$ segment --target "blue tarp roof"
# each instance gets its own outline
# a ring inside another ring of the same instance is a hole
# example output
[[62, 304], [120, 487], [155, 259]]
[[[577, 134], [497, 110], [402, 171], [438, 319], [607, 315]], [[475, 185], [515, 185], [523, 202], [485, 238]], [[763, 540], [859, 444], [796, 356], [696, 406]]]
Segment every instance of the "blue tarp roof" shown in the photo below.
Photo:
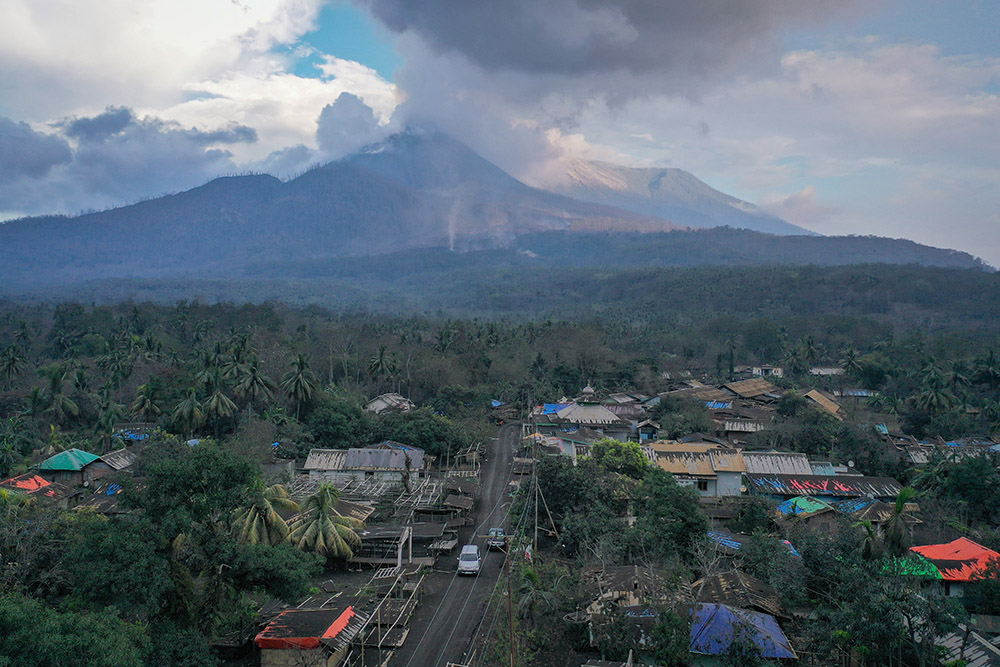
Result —
[[553, 414], [566, 407], [571, 404], [563, 404], [557, 403], [551, 404], [547, 403], [543, 405], [543, 414]]
[[866, 508], [870, 505], [875, 502], [872, 498], [860, 497], [840, 501], [833, 503], [833, 507], [838, 511], [848, 514], [860, 511]]
[[692, 612], [691, 641], [690, 652], [711, 655], [723, 655], [729, 650], [730, 646], [742, 636], [756, 645], [762, 657], [776, 659], [798, 659], [775, 618], [767, 614], [730, 607], [726, 605], [710, 603], [702, 603], [693, 605]]
[[732, 406], [732, 402], [712, 401], [706, 401], [705, 406], [710, 409], [717, 409], [719, 410], [724, 409], [728, 409]]
[[494, 408], [499, 407], [504, 404], [503, 402], [496, 399], [491, 399], [491, 406]]
[[874, 425], [874, 429], [878, 432], [884, 435], [888, 435], [889, 432], [886, 424], [879, 423]]

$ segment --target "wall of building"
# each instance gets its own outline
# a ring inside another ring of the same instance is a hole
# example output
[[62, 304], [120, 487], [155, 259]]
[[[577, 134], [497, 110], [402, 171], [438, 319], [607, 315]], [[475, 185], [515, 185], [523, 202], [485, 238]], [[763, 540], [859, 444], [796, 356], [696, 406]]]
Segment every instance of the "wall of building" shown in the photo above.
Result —
[[742, 472], [717, 472], [717, 496], [737, 496], [741, 495], [742, 477]]

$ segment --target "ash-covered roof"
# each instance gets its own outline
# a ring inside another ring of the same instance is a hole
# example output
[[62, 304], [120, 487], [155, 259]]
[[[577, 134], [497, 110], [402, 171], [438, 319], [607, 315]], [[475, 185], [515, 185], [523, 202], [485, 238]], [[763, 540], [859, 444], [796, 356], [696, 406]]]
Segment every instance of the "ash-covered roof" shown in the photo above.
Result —
[[776, 591], [769, 585], [743, 572], [736, 570], [726, 573], [707, 577], [694, 582], [691, 586], [696, 602], [719, 603], [739, 608], [750, 609], [777, 616], [784, 614]]
[[806, 455], [802, 453], [780, 452], [761, 452], [743, 451], [743, 459], [748, 473], [787, 474], [797, 474], [812, 475], [812, 470]]
[[774, 394], [779, 392], [777, 387], [763, 378], [753, 378], [724, 385], [725, 388], [743, 398], [751, 399], [770, 394]]
[[849, 497], [869, 496], [876, 498], [896, 498], [903, 487], [895, 479], [884, 477], [797, 475], [746, 473], [745, 478], [750, 489], [758, 493], [794, 496], [799, 495]]
[[138, 451], [134, 449], [124, 448], [101, 455], [99, 459], [115, 470], [121, 470], [133, 464], [138, 457]]

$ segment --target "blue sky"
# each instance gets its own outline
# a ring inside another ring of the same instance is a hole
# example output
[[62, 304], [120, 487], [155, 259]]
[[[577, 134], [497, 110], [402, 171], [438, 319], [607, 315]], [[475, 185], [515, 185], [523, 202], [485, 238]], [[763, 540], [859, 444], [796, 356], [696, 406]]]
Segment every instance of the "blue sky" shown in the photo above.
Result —
[[[522, 180], [542, 187], [559, 184], [573, 158], [596, 158], [643, 166], [658, 165], [685, 168], [711, 185], [822, 234], [878, 234], [966, 250], [1000, 264], [1000, 91], [1000, 3], [983, 0], [844, 0], [833, 3], [804, 0], [717, 0], [693, 5], [685, 0], [534, 1], [282, 0], [101, 0], [69, 6], [57, 0], [0, 0], [0, 134], [0, 217], [98, 208], [192, 187], [220, 174], [259, 169], [283, 176], [340, 156], [412, 123], [431, 123], [449, 132]], [[79, 118], [110, 130], [102, 134], [72, 134]]]

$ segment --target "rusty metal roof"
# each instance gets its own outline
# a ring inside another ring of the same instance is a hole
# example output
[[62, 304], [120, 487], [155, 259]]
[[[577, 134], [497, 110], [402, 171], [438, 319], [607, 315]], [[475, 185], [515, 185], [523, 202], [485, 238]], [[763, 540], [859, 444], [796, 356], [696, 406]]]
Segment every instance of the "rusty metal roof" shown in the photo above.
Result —
[[752, 379], [729, 383], [723, 386], [728, 390], [744, 398], [754, 398], [768, 394], [780, 392], [777, 387], [765, 379], [761, 378], [754, 378]]
[[714, 602], [740, 608], [757, 610], [775, 616], [784, 616], [777, 592], [769, 585], [739, 570], [729, 572], [708, 577], [695, 581], [691, 586], [695, 600], [699, 602]]
[[347, 450], [339, 449], [329, 449], [315, 448], [310, 451], [303, 469], [310, 470], [343, 470]]

